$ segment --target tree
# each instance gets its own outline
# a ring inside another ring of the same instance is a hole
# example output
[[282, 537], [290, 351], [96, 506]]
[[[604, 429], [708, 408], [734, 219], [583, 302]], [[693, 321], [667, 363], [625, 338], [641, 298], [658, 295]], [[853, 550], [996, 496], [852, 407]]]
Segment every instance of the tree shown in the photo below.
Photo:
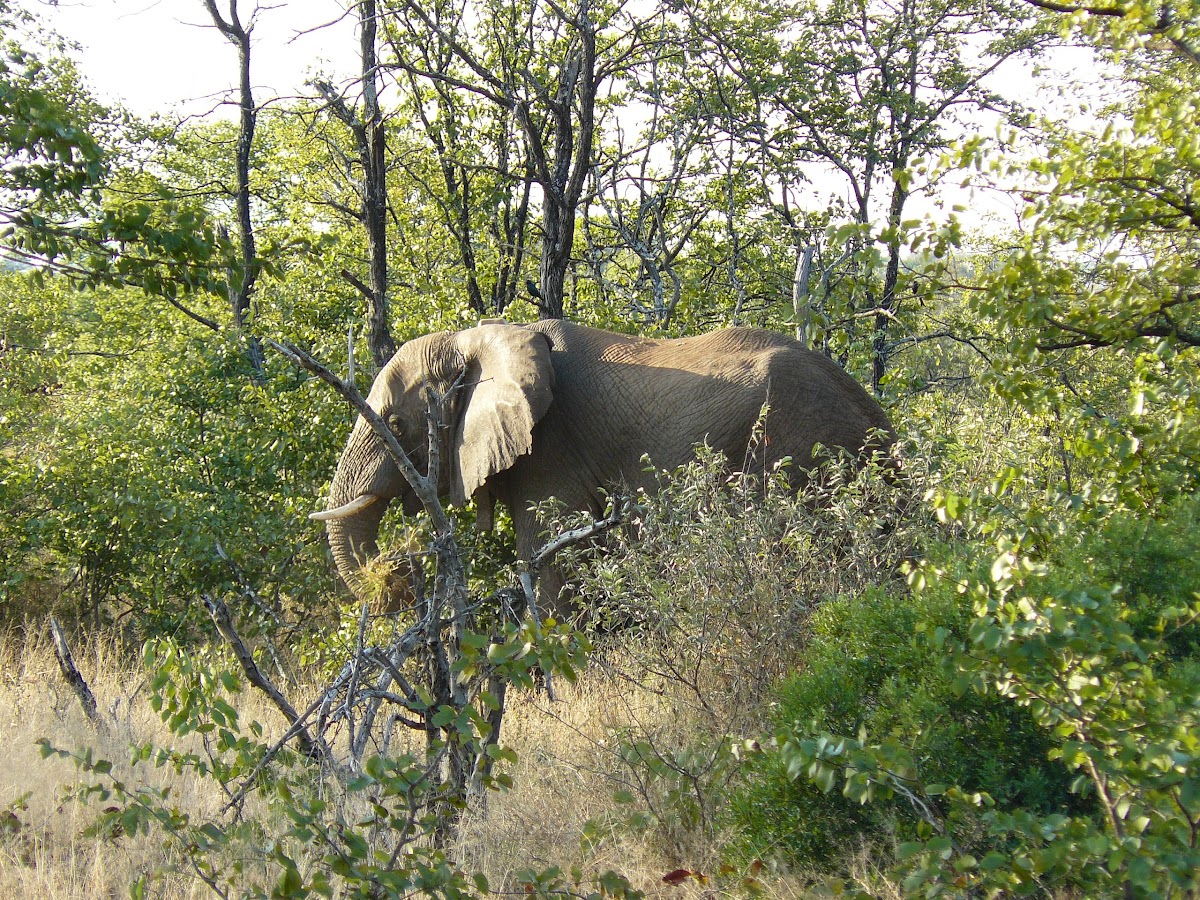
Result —
[[5, 2], [0, 4], [0, 38], [3, 50], [0, 68], [0, 147], [7, 162], [0, 174], [0, 257], [13, 266], [39, 273], [56, 273], [83, 287], [134, 284], [186, 310], [177, 299], [178, 294], [213, 288], [222, 277], [217, 268], [223, 243], [204, 209], [140, 171], [146, 150], [139, 144], [145, 133], [130, 118], [97, 102], [84, 86], [63, 42]]
[[894, 795], [906, 797], [926, 823], [917, 839], [900, 847], [899, 871], [909, 892], [1033, 895], [1065, 888], [1096, 897], [1193, 896], [1200, 867], [1197, 720], [1200, 597], [1193, 550], [1200, 493], [1200, 385], [1197, 348], [1196, 150], [1192, 128], [1200, 69], [1191, 51], [1200, 27], [1192, 8], [1168, 4], [1153, 11], [1115, 6], [1079, 8], [1063, 32], [1091, 37], [1111, 64], [1099, 124], [1048, 123], [1028, 148], [1015, 133], [989, 156], [982, 141], [969, 142], [967, 157], [986, 176], [1022, 176], [1023, 227], [982, 271], [968, 307], [990, 342], [986, 385], [1016, 438], [999, 468], [977, 483], [947, 481], [932, 496], [938, 515], [967, 535], [946, 561], [931, 559], [914, 568], [910, 581], [919, 592], [966, 597], [972, 618], [964, 640], [931, 619], [920, 628], [952, 663], [957, 687], [999, 696], [1026, 709], [1053, 746], [1048, 757], [1072, 773], [1072, 790], [1093, 809], [1007, 810], [968, 784], [928, 784], [908, 738], [823, 735], [800, 726], [781, 745], [789, 771], [864, 802]]
[[711, 122], [702, 109], [678, 100], [681, 86], [694, 76], [697, 36], [680, 23], [663, 20], [657, 40], [663, 49], [627, 78], [623, 94], [625, 106], [639, 110], [642, 121], [627, 127], [618, 115], [600, 147], [592, 177], [593, 210], [585, 205], [584, 228], [586, 258], [598, 303], [602, 308], [618, 297], [637, 318], [664, 330], [671, 324], [684, 297], [687, 257], [693, 246], [692, 238], [710, 216], [711, 208], [704, 194], [706, 182], [712, 179], [711, 155], [703, 151], [711, 133]]
[[[440, 41], [424, 42], [405, 40], [402, 52], [393, 38], [393, 52], [420, 59], [419, 70], [439, 73], [437, 77], [423, 77], [413, 67], [401, 72], [401, 101], [421, 140], [432, 152], [428, 178], [414, 166], [405, 166], [406, 173], [426, 190], [427, 201], [440, 211], [440, 217], [457, 250], [471, 311], [480, 316], [500, 316], [523, 293], [522, 278], [527, 250], [532, 183], [529, 158], [520, 152], [520, 128], [510, 111], [468, 91], [461, 91], [451, 76], [459, 68], [453, 48]], [[434, 10], [452, 31], [467, 7], [447, 7]]]
[[361, 203], [356, 215], [366, 235], [368, 279], [366, 285], [348, 270], [342, 274], [362, 295], [366, 304], [367, 340], [376, 370], [381, 369], [396, 351], [396, 345], [389, 326], [387, 218], [389, 211], [387, 148], [385, 118], [380, 102], [380, 70], [377, 55], [379, 13], [376, 0], [360, 0], [355, 6], [358, 16], [360, 48], [360, 73], [358, 81], [362, 108], [352, 109], [342, 95], [327, 81], [318, 79], [312, 83], [319, 90], [329, 109], [351, 132], [362, 177], [356, 187]]
[[[410, 0], [393, 3], [393, 65], [417, 79], [483, 98], [512, 117], [519, 131], [526, 163], [511, 168], [526, 175], [540, 191], [541, 254], [538, 282], [533, 292], [541, 318], [562, 318], [564, 311], [566, 283], [574, 252], [576, 217], [593, 166], [604, 91], [622, 74], [638, 64], [655, 45], [646, 39], [649, 22], [661, 15], [653, 9], [643, 18], [621, 3], [597, 6], [590, 0], [581, 0], [565, 6], [534, 0], [528, 4], [463, 6], [462, 12]], [[414, 48], [437, 47], [434, 56]]]
[[[1069, 490], [1078, 491], [1082, 480], [1100, 475], [1126, 504], [1152, 509], [1192, 482], [1186, 473], [1200, 457], [1193, 358], [1200, 341], [1200, 282], [1195, 265], [1200, 258], [1200, 159], [1187, 125], [1200, 103], [1200, 65], [1174, 42], [1144, 44], [1160, 22], [1100, 17], [1082, 19], [1083, 29], [1125, 73], [1125, 79], [1110, 78], [1108, 90], [1114, 104], [1103, 111], [1104, 125], [1090, 129], [1048, 122], [1029, 164], [1011, 161], [1029, 149], [1015, 133], [1008, 138], [1009, 156], [988, 157], [980, 141], [968, 146], [967, 157], [984, 178], [1024, 173], [1024, 227], [988, 278], [986, 291], [973, 292], [970, 308], [977, 321], [989, 323], [996, 343], [992, 362], [998, 391], [1022, 405], [1053, 409], [1073, 469], [1067, 473]], [[1175, 38], [1186, 47], [1198, 28], [1182, 9], [1162, 13], [1181, 22]], [[1169, 452], [1149, 453], [1149, 446], [1167, 447]]]
[[[1012, 322], [1040, 324], [1009, 334], [1025, 348], [1046, 352], [1086, 347], [1119, 349], [1139, 345], [1141, 339], [1162, 339], [1179, 348], [1200, 347], [1200, 277], [1195, 266], [1200, 257], [1200, 156], [1186, 124], [1200, 103], [1200, 59], [1193, 50], [1200, 41], [1200, 26], [1185, 8], [1166, 4], [1149, 21], [1118, 4], [1110, 7], [1079, 7], [1084, 31], [1109, 45], [1108, 62], [1125, 76], [1114, 84], [1109, 104], [1101, 110], [1106, 126], [1084, 131], [1065, 123], [1047, 123], [1036, 158], [1029, 166], [1032, 178], [1024, 193], [1028, 231], [1010, 262], [1045, 280], [1040, 287], [1032, 277], [1025, 284], [1023, 317]], [[977, 144], [970, 159], [987, 174], [1005, 175], [1016, 167], [1002, 160], [985, 161]], [[1003, 314], [994, 294], [983, 309], [992, 314]], [[1139, 47], [1145, 37], [1161, 38], [1161, 42]], [[1011, 147], [1023, 148], [1013, 134]]]
[[[911, 197], [937, 188], [915, 164], [948, 146], [955, 134], [973, 128], [971, 121], [987, 113], [1011, 115], [1020, 108], [991, 87], [991, 77], [1012, 57], [1037, 50], [1048, 34], [1015, 3], [964, 4], [953, 0], [848, 0], [816, 4], [803, 2], [755, 9], [751, 25], [718, 9], [696, 8], [691, 15], [718, 49], [691, 68], [702, 75], [690, 82], [704, 98], [701, 108], [721, 111], [712, 126], [738, 143], [744, 174], [729, 177], [762, 184], [761, 205], [775, 214], [792, 234], [795, 248], [793, 289], [801, 331], [820, 347], [832, 331], [842, 330], [853, 345], [863, 319], [871, 320], [872, 383], [878, 391], [895, 346], [888, 336], [901, 311], [909, 282], [902, 264], [917, 222], [905, 218]], [[829, 220], [838, 227], [823, 254], [814, 239], [812, 223], [804, 214], [814, 191], [834, 195]], [[839, 309], [816, 309], [833, 283], [845, 279], [839, 272], [850, 274]]]
[[[228, 19], [222, 16], [216, 5], [216, 0], [203, 0], [216, 28], [236, 48], [238, 56], [239, 125], [235, 155], [235, 185], [234, 192], [240, 259], [237, 265], [230, 268], [228, 289], [234, 328], [240, 331], [246, 328], [252, 309], [252, 296], [262, 266], [256, 248], [251, 206], [250, 172], [258, 112], [254, 99], [251, 78], [251, 35], [259, 9], [255, 6], [248, 23], [244, 24], [239, 16], [237, 0], [230, 0]], [[263, 363], [262, 349], [256, 337], [251, 337], [249, 343], [250, 358], [255, 371], [261, 377]]]
[[[850, 219], [865, 229], [850, 244], [865, 248], [871, 223], [883, 220], [876, 236], [884, 251], [882, 279], [877, 282], [871, 255], [864, 258], [862, 306], [848, 311], [872, 313], [872, 382], [878, 391], [892, 353], [888, 332], [900, 309], [903, 286], [901, 259], [907, 248], [905, 210], [915, 191], [929, 189], [910, 168], [919, 159], [946, 147], [952, 129], [966, 129], [967, 117], [990, 111], [1011, 116], [1020, 108], [989, 87], [989, 78], [1011, 57], [1035, 49], [1048, 38], [1044, 28], [1026, 24], [1019, 7], [1009, 3], [963, 4], [948, 1], [884, 3], [853, 0], [824, 9], [807, 8], [817, 26], [810, 39], [792, 47], [785, 64], [799, 90], [780, 96], [780, 107], [798, 126], [790, 152], [827, 164], [841, 174], [851, 193]], [[875, 211], [875, 189], [886, 190], [882, 216]], [[971, 42], [983, 45], [972, 53]], [[817, 103], [804, 102], [815, 93]]]
[[[29, 35], [34, 23], [28, 15], [14, 12], [7, 2], [0, 2], [0, 36], [3, 40], [3, 55], [0, 62], [0, 147], [7, 162], [0, 174], [0, 221], [5, 227], [4, 258], [18, 263], [36, 263], [46, 256], [57, 257], [62, 220], [74, 210], [74, 205], [98, 200], [98, 189], [108, 171], [108, 159], [103, 141], [93, 132], [102, 131], [111, 120], [111, 112], [96, 102], [85, 90], [73, 65], [62, 53], [62, 46], [41, 34]], [[22, 45], [39, 39], [46, 59]]]

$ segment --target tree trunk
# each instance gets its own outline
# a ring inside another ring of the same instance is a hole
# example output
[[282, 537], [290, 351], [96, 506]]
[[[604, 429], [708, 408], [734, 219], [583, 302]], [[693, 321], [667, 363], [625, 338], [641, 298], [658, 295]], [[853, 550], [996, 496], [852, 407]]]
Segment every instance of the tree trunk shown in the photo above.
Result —
[[381, 369], [397, 350], [390, 332], [388, 311], [387, 218], [388, 202], [385, 134], [383, 118], [378, 99], [376, 42], [377, 34], [377, 0], [359, 0], [360, 23], [361, 79], [363, 102], [361, 129], [357, 131], [364, 184], [362, 194], [362, 220], [367, 236], [369, 271], [367, 302], [367, 340], [376, 369]]
[[[888, 334], [890, 323], [895, 317], [899, 303], [898, 291], [899, 271], [902, 249], [899, 231], [904, 207], [908, 197], [908, 192], [898, 179], [895, 184], [892, 195], [888, 221], [891, 238], [888, 245], [888, 259], [881, 296], [874, 319], [872, 382], [873, 391], [877, 396], [880, 392], [883, 379], [887, 372], [890, 353]], [[901, 171], [903, 166], [898, 164], [892, 171]]]
[[[573, 249], [577, 210], [592, 162], [595, 133], [596, 67], [596, 40], [589, 2], [584, 0], [573, 23], [578, 41], [564, 64], [554, 97], [543, 97], [551, 111], [553, 126], [552, 156], [547, 158], [544, 146], [535, 147], [536, 170], [544, 197], [542, 256], [539, 275], [539, 315], [541, 319], [563, 318], [565, 310], [565, 284]], [[528, 140], [541, 140], [525, 110], [521, 118]], [[578, 122], [572, 114], [578, 109]]]
[[[229, 281], [229, 292], [234, 327], [240, 331], [244, 330], [251, 316], [252, 298], [260, 267], [257, 257], [251, 210], [250, 169], [257, 118], [251, 83], [251, 55], [250, 28], [244, 27], [238, 15], [236, 0], [231, 0], [229, 7], [229, 20], [223, 19], [213, 0], [204, 0], [215, 26], [237, 48], [239, 68], [239, 125], [235, 163], [235, 200], [240, 261], [240, 271], [232, 272]], [[248, 336], [248, 358], [257, 377], [263, 376], [264, 356], [261, 344], [255, 336]]]
[[574, 237], [575, 219], [575, 209], [566, 205], [562, 200], [554, 201], [547, 198], [543, 219], [544, 232], [539, 277], [540, 295], [537, 299], [540, 319], [562, 319], [565, 313], [565, 291], [566, 273], [569, 268]]
[[814, 244], [809, 244], [797, 253], [797, 260], [793, 282], [792, 299], [796, 338], [809, 349], [816, 349], [817, 345], [816, 336], [815, 314], [810, 288], [812, 266], [816, 248]]

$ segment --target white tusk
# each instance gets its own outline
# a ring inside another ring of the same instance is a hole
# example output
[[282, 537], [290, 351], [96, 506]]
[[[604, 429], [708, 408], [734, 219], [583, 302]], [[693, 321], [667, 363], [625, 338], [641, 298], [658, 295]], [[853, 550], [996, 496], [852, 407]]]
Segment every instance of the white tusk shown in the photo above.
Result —
[[363, 494], [348, 503], [336, 508], [315, 512], [309, 514], [309, 519], [324, 521], [343, 518], [356, 514], [379, 500], [379, 496], [372, 494]]

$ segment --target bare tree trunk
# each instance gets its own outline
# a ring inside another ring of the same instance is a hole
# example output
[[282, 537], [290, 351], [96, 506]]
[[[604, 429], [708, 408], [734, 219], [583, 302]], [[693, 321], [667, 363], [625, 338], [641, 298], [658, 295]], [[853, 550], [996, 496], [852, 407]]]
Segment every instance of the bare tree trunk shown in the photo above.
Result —
[[[577, 211], [587, 176], [591, 170], [595, 132], [596, 68], [596, 41], [589, 0], [583, 0], [572, 24], [576, 30], [576, 43], [563, 70], [554, 97], [544, 96], [553, 126], [553, 156], [548, 160], [541, 144], [534, 148], [535, 171], [544, 193], [543, 241], [539, 275], [539, 317], [543, 319], [563, 318], [565, 310], [565, 284], [573, 249]], [[530, 143], [538, 136], [528, 114], [520, 116]], [[572, 113], [578, 108], [577, 124]]]
[[54, 616], [49, 621], [56, 654], [63, 676], [79, 701], [83, 711], [94, 728], [103, 728], [104, 722], [99, 713], [95, 697], [86, 681], [77, 668], [67, 640], [59, 622]]
[[362, 221], [367, 234], [369, 265], [369, 293], [367, 297], [367, 339], [376, 368], [382, 368], [397, 350], [390, 332], [388, 317], [387, 215], [388, 203], [385, 131], [383, 117], [378, 98], [378, 67], [376, 49], [378, 14], [376, 0], [361, 0], [358, 5], [360, 21], [361, 75], [363, 106], [361, 128], [356, 129], [363, 172]]
[[[495, 315], [503, 315], [508, 306], [516, 299], [522, 271], [526, 246], [525, 237], [530, 203], [532, 182], [528, 173], [528, 161], [525, 160], [520, 192], [506, 191], [502, 203], [502, 212], [493, 218], [492, 233], [494, 241], [502, 250], [496, 276], [491, 288], [491, 307]], [[498, 171], [510, 175], [509, 130], [511, 118], [507, 116], [497, 126], [499, 131], [495, 145], [498, 152]]]
[[813, 300], [811, 296], [810, 284], [813, 261], [816, 249], [815, 245], [809, 243], [797, 255], [797, 262], [793, 282], [793, 317], [796, 328], [796, 338], [809, 349], [816, 349], [816, 329], [813, 321], [814, 317]]
[[[237, 0], [229, 1], [229, 18], [225, 19], [217, 9], [216, 0], [203, 0], [216, 28], [237, 48], [239, 65], [239, 125], [235, 163], [235, 199], [240, 257], [240, 270], [231, 274], [229, 289], [234, 326], [240, 331], [246, 327], [251, 316], [252, 299], [256, 281], [260, 270], [251, 215], [250, 168], [257, 118], [250, 77], [251, 63], [251, 33], [253, 29], [253, 13], [249, 26], [243, 26], [238, 13]], [[264, 359], [261, 343], [252, 335], [248, 340], [250, 362], [256, 374], [262, 376]]]
[[[528, 156], [529, 180], [542, 189], [542, 248], [538, 284], [531, 290], [542, 318], [560, 318], [564, 315], [566, 282], [571, 263], [577, 213], [594, 158], [596, 99], [600, 82], [613, 75], [613, 68], [599, 70], [593, 0], [574, 0], [573, 4], [536, 3], [524, 12], [526, 34], [515, 34], [513, 45], [500, 48], [498, 60], [483, 57], [462, 34], [472, 23], [443, 21], [437, 10], [417, 0], [399, 0], [391, 7], [410, 41], [420, 45], [436, 43], [437, 54], [426, 53], [396, 44], [396, 65], [414, 78], [483, 97], [511, 115], [518, 124]], [[532, 21], [543, 16], [554, 21], [555, 40], [566, 44], [547, 59]], [[608, 45], [605, 53], [618, 58], [613, 67], [626, 65], [632, 49]], [[464, 64], [469, 76], [452, 75], [445, 66], [452, 60]], [[630, 40], [640, 47], [641, 30], [633, 29]], [[508, 286], [516, 283], [516, 271], [505, 272]], [[515, 222], [522, 223], [526, 207], [523, 200]]]
[[568, 209], [564, 198], [547, 199], [543, 219], [544, 232], [539, 273], [539, 295], [536, 299], [541, 319], [562, 319], [565, 313], [565, 282], [573, 245], [575, 221], [574, 208]]
[[[898, 181], [895, 185], [892, 195], [888, 221], [889, 229], [893, 236], [888, 244], [888, 259], [881, 296], [874, 319], [872, 382], [874, 393], [878, 395], [881, 389], [882, 381], [887, 372], [890, 354], [888, 335], [890, 323], [895, 317], [899, 302], [898, 292], [899, 270], [902, 248], [900, 243], [899, 228], [908, 193]], [[900, 167], [893, 170], [900, 171]]]

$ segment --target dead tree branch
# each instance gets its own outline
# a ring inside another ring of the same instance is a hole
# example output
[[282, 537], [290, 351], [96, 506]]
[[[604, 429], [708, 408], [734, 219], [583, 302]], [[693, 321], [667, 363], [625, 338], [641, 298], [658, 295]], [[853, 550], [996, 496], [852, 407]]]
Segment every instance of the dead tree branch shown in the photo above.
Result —
[[[288, 700], [260, 670], [251, 652], [235, 629], [228, 608], [224, 602], [207, 594], [203, 594], [202, 599], [218, 631], [232, 649], [249, 681], [266, 695], [283, 714], [291, 727], [302, 721], [300, 716]], [[311, 759], [317, 760], [322, 759], [332, 762], [330, 750], [309, 734], [307, 729], [301, 726], [295, 736], [302, 752]]]
[[104, 722], [99, 714], [96, 699], [90, 688], [76, 666], [67, 640], [59, 622], [55, 617], [50, 617], [50, 627], [56, 654], [63, 677], [77, 697], [84, 712], [90, 723], [97, 729], [103, 728]]

